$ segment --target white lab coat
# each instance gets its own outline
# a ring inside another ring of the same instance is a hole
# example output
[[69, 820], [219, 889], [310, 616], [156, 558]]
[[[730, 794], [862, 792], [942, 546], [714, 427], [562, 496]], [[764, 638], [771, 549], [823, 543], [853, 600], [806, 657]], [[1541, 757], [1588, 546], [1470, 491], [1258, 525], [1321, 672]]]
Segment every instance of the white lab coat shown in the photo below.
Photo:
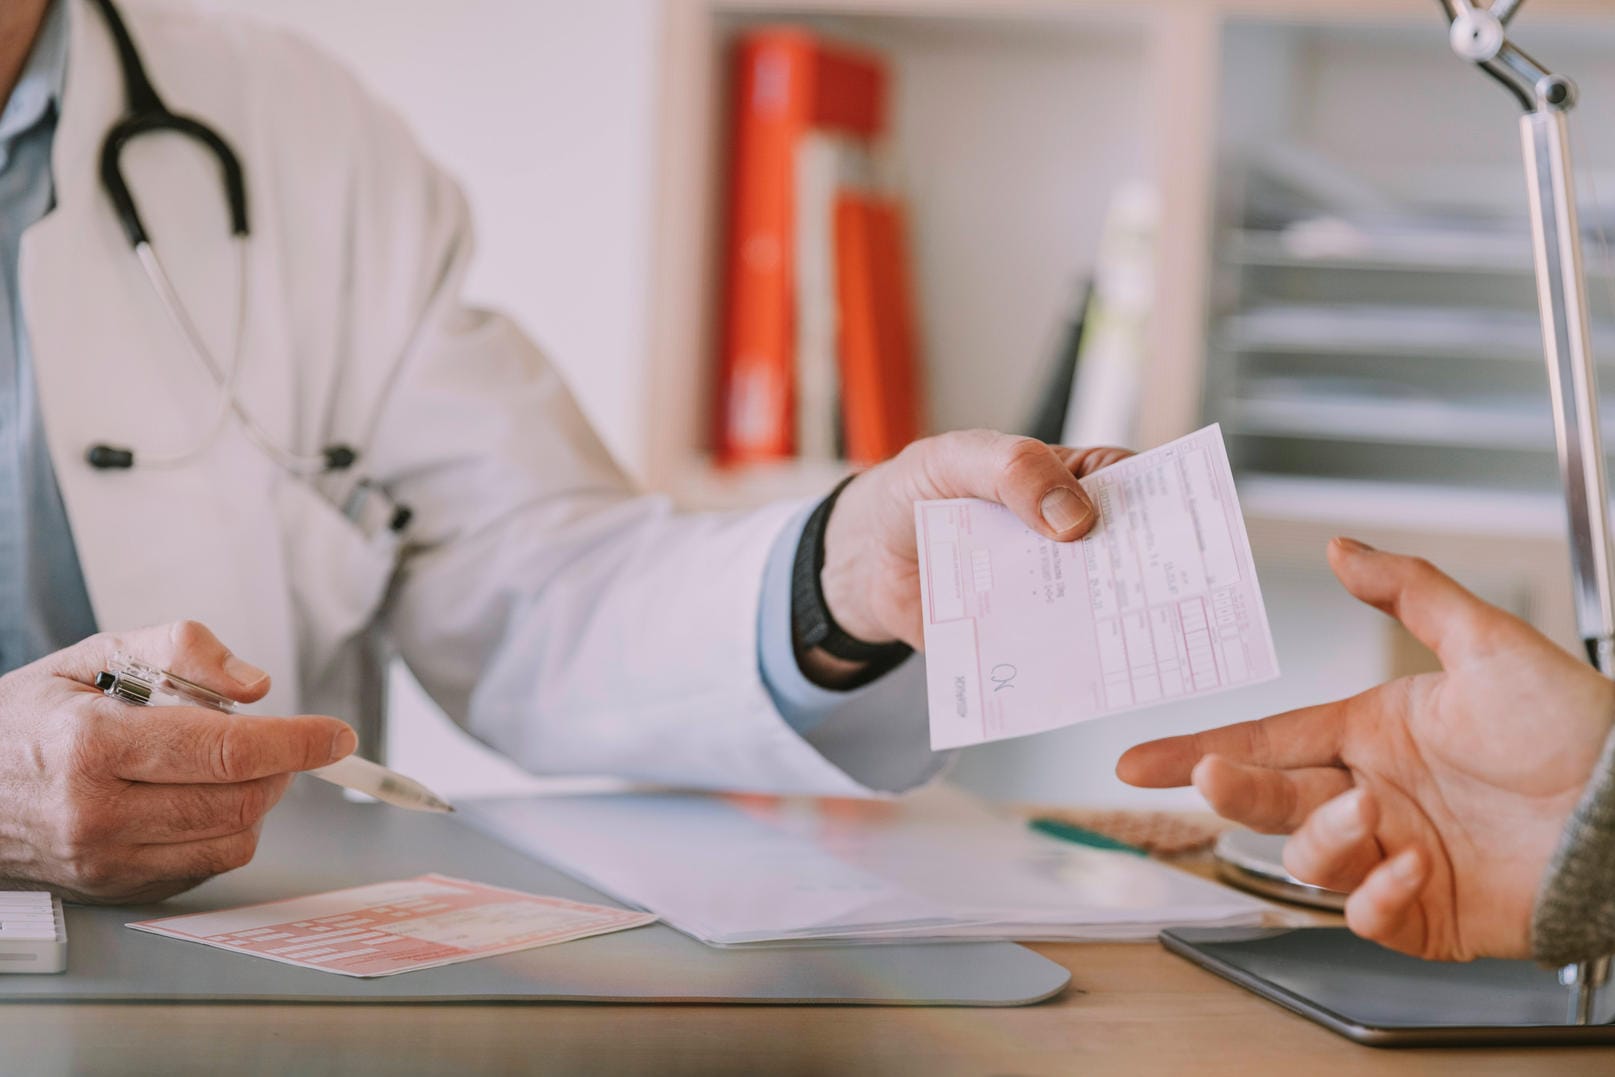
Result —
[[[217, 388], [165, 319], [96, 180], [100, 141], [123, 107], [119, 69], [101, 16], [83, 0], [73, 0], [69, 72], [53, 156], [57, 208], [24, 238], [21, 285], [49, 444], [98, 622], [108, 630], [194, 617], [275, 678], [264, 711], [354, 714], [368, 652], [359, 637], [378, 623], [427, 690], [459, 722], [536, 773], [606, 773], [693, 786], [846, 794], [907, 788], [936, 772], [918, 699], [881, 714], [846, 712], [804, 741], [776, 713], [756, 668], [757, 611], [765, 557], [794, 507], [723, 516], [675, 516], [660, 500], [634, 496], [548, 363], [506, 318], [463, 306], [458, 293], [473, 248], [467, 208], [457, 188], [421, 151], [403, 124], [335, 63], [292, 34], [182, 8], [121, 5], [154, 83], [172, 109], [195, 114], [224, 133], [244, 161], [253, 227], [242, 396], [273, 436], [308, 453], [334, 441], [354, 442], [364, 455], [356, 474], [313, 484], [288, 478], [234, 427], [195, 463], [169, 470], [95, 471], [83, 461], [86, 446], [102, 441], [157, 453], [190, 443], [216, 407]], [[131, 185], [159, 252], [216, 355], [229, 354], [237, 279], [217, 170], [209, 157], [174, 139], [146, 139], [125, 155]], [[368, 535], [338, 510], [357, 474], [380, 482], [415, 511], [402, 548], [386, 529]]]

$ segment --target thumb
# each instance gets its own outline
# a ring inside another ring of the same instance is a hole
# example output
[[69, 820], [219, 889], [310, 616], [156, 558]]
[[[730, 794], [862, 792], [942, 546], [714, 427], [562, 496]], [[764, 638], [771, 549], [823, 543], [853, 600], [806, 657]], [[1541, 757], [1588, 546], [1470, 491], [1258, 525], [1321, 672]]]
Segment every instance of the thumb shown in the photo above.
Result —
[[181, 621], [122, 633], [103, 633], [89, 638], [49, 659], [56, 674], [85, 683], [93, 683], [96, 674], [109, 668], [116, 654], [122, 653], [135, 660], [160, 668], [238, 702], [249, 703], [265, 697], [271, 684], [268, 674], [234, 655], [206, 626], [194, 621]]
[[1351, 595], [1400, 621], [1415, 638], [1435, 652], [1445, 667], [1457, 663], [1474, 649], [1486, 615], [1498, 612], [1426, 560], [1383, 552], [1350, 538], [1335, 538], [1329, 545], [1328, 556], [1332, 570]]
[[1035, 439], [983, 431], [970, 431], [937, 439], [941, 459], [931, 473], [938, 497], [977, 497], [998, 502], [1011, 509], [1022, 522], [1044, 536], [1059, 541], [1072, 541], [1085, 535], [1098, 521], [1098, 510], [1058, 451]]

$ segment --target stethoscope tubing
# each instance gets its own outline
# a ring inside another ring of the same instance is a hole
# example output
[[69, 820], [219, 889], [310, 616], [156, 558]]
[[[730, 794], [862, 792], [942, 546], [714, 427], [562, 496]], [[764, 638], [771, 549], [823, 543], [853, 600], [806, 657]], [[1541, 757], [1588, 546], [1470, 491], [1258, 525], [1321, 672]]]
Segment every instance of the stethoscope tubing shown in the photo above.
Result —
[[[169, 321], [215, 383], [220, 395], [217, 410], [197, 439], [188, 447], [161, 455], [103, 444], [92, 445], [86, 454], [90, 465], [99, 469], [170, 468], [187, 464], [215, 444], [233, 415], [247, 439], [283, 470], [298, 477], [312, 477], [349, 468], [359, 455], [350, 445], [334, 443], [316, 454], [301, 453], [278, 442], [257, 420], [238, 392], [247, 346], [247, 327], [251, 303], [249, 238], [251, 234], [245, 175], [238, 157], [223, 136], [201, 121], [169, 111], [150, 82], [133, 40], [111, 0], [94, 0], [106, 19], [122, 66], [127, 100], [125, 113], [103, 140], [100, 165], [102, 182], [137, 261]], [[121, 166], [122, 153], [134, 140], [152, 133], [175, 133], [204, 148], [217, 161], [231, 222], [231, 240], [236, 252], [237, 288], [235, 330], [229, 365], [218, 362], [175, 286], [147, 232]]]
[[247, 236], [237, 235], [231, 240], [236, 252], [237, 272], [236, 327], [229, 365], [221, 370], [186, 308], [154, 247], [148, 241], [136, 245], [135, 253], [168, 318], [219, 388], [219, 398], [215, 413], [203, 433], [187, 448], [160, 456], [143, 451], [138, 459], [141, 468], [169, 468], [183, 465], [207, 451], [222, 434], [233, 413], [249, 440], [283, 469], [296, 475], [311, 476], [331, 471], [327, 454], [298, 454], [279, 445], [246, 408], [237, 391], [246, 346], [249, 292], [249, 246]]

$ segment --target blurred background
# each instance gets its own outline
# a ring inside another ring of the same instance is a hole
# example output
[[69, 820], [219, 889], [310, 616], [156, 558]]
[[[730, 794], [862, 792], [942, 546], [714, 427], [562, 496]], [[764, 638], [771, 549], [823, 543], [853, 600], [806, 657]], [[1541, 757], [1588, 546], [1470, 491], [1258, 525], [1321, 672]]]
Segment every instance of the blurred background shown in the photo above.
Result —
[[[908, 434], [976, 426], [1145, 447], [1220, 421], [1231, 452], [1285, 676], [1263, 687], [965, 752], [954, 779], [991, 798], [1097, 805], [1186, 804], [1192, 794], [1128, 791], [1110, 776], [1116, 755], [1134, 741], [1334, 698], [1432, 663], [1419, 646], [1338, 591], [1323, 562], [1323, 543], [1337, 532], [1426, 557], [1573, 646], [1568, 570], [1535, 299], [1515, 103], [1449, 52], [1441, 9], [1429, 0], [828, 0], [808, 5], [759, 0], [204, 0], [289, 25], [327, 46], [398, 110], [468, 192], [481, 238], [471, 297], [511, 313], [551, 354], [621, 463], [642, 482], [694, 509], [821, 495], [853, 462], [875, 459]], [[1615, 270], [1604, 235], [1615, 228], [1615, 9], [1605, 0], [1531, 0], [1516, 24], [1517, 41], [1584, 91], [1575, 119], [1597, 352], [1615, 360]], [[453, 730], [400, 671], [395, 679], [391, 761], [447, 794], [517, 790], [530, 781]], [[771, 92], [801, 105], [784, 134], [758, 108]], [[757, 311], [793, 310], [785, 331]], [[777, 354], [744, 345], [773, 331]]]

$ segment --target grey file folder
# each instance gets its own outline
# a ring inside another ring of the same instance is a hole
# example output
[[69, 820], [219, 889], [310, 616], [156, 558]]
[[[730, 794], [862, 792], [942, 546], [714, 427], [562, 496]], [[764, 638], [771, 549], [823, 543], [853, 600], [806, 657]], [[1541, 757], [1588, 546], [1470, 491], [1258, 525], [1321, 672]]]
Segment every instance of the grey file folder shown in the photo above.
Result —
[[1070, 979], [1064, 968], [1009, 942], [734, 951], [713, 950], [661, 924], [534, 950], [368, 981], [313, 971], [129, 930], [128, 921], [236, 906], [434, 872], [535, 892], [609, 905], [620, 904], [447, 818], [346, 802], [335, 792], [301, 780], [267, 822], [258, 858], [250, 866], [161, 905], [129, 908], [68, 908], [69, 970], [61, 975], [0, 975], [0, 1000], [264, 1001], [357, 1002], [422, 1001], [630, 1001], [1009, 1006], [1039, 1001], [1058, 993]]

